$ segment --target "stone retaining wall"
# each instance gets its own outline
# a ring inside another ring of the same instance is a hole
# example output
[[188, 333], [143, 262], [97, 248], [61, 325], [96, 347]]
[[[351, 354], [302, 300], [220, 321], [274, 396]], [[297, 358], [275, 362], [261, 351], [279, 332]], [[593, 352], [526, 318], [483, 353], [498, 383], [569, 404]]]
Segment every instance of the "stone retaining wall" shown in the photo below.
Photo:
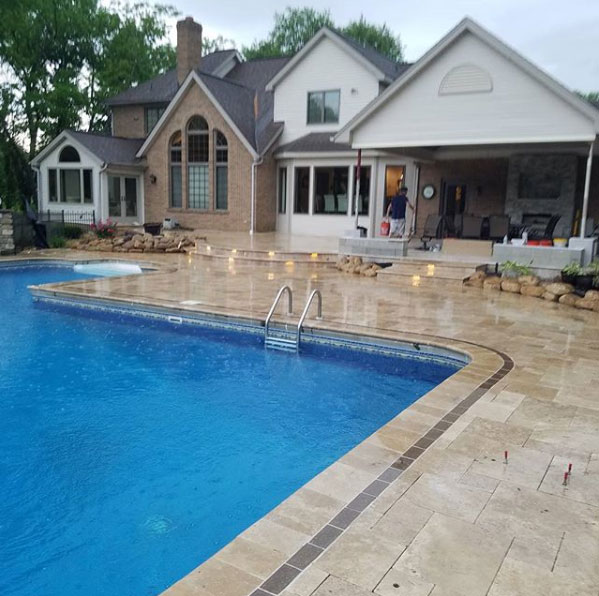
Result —
[[14, 232], [13, 221], [13, 215], [11, 211], [5, 210], [0, 210], [0, 255], [11, 254], [15, 252]]

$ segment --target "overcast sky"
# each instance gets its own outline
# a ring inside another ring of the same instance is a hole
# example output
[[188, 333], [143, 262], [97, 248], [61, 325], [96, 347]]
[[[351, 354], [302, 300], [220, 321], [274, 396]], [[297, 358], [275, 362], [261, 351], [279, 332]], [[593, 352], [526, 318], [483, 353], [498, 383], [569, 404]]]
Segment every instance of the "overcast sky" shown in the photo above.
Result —
[[[196, 0], [169, 0], [185, 16], [192, 16], [203, 25], [205, 34], [211, 37], [219, 35], [236, 40], [238, 47], [264, 37], [272, 26], [274, 12], [283, 10], [287, 6], [313, 6], [317, 8], [328, 7], [335, 22], [341, 26], [363, 14], [368, 21], [386, 24], [401, 37], [407, 61], [415, 61], [441, 37], [465, 16], [470, 16], [501, 39], [570, 88], [586, 91], [599, 91], [599, 0], [369, 0], [365, 3], [354, 0], [331, 0], [325, 5], [306, 2], [280, 2], [273, 0], [250, 2], [246, 0], [222, 0], [203, 2]], [[176, 42], [173, 30], [172, 42]]]

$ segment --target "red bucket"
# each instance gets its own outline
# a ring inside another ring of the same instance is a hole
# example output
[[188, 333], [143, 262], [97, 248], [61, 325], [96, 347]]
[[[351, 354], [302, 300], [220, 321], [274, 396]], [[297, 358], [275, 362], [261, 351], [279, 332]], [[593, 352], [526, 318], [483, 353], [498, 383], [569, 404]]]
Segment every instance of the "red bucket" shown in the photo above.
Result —
[[383, 220], [380, 227], [380, 232], [381, 236], [388, 236], [390, 232], [390, 224], [388, 220]]

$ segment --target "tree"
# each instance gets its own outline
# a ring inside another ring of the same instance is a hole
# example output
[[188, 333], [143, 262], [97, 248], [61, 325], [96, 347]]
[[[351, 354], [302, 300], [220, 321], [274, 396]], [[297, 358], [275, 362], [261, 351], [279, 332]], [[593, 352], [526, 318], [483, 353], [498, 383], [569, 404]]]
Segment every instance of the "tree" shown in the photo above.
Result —
[[220, 51], [230, 49], [235, 49], [236, 45], [235, 41], [231, 39], [225, 38], [221, 35], [214, 38], [202, 37], [202, 53], [205, 55], [216, 51]]
[[345, 35], [364, 45], [372, 47], [380, 53], [397, 62], [403, 61], [403, 48], [401, 42], [400, 37], [393, 34], [386, 24], [380, 25], [369, 23], [361, 16], [359, 20], [351, 22], [341, 30]]
[[254, 42], [251, 46], [243, 48], [243, 53], [246, 59], [263, 58], [293, 55], [323, 26], [334, 27], [329, 10], [317, 11], [311, 8], [288, 8], [282, 13], [275, 12], [275, 24], [265, 40]]
[[595, 106], [599, 108], [599, 91], [589, 92], [584, 92], [576, 91], [577, 95], [586, 100]]
[[5, 3], [0, 21], [0, 64], [13, 86], [12, 107], [16, 124], [16, 136], [27, 146], [30, 160], [38, 151], [39, 147], [66, 128], [78, 128], [84, 122], [92, 129], [101, 128], [108, 119], [102, 100], [174, 66], [175, 52], [164, 40], [166, 32], [165, 18], [177, 14], [172, 7], [160, 5], [151, 6], [141, 1], [132, 5], [101, 7], [98, 0], [28, 0], [24, 2]]
[[[317, 11], [311, 8], [288, 8], [282, 13], [275, 13], [275, 25], [264, 40], [256, 41], [250, 46], [242, 49], [244, 56], [248, 59], [288, 56], [292, 55], [302, 48], [317, 31], [324, 26], [335, 29], [329, 10]], [[367, 22], [362, 15], [359, 20], [351, 22], [344, 27], [336, 27], [339, 31], [363, 45], [368, 45], [394, 61], [401, 61], [403, 57], [403, 50], [399, 36], [395, 36], [385, 24], [379, 25]]]

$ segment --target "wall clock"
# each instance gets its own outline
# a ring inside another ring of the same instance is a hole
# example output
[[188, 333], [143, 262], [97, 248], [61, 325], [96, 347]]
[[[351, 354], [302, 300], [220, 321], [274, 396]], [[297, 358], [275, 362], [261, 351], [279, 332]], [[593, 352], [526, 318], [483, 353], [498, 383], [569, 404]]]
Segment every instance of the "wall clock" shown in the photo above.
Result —
[[434, 185], [430, 184], [428, 184], [423, 187], [422, 191], [422, 195], [424, 199], [429, 200], [433, 198], [435, 194], [436, 190]]

